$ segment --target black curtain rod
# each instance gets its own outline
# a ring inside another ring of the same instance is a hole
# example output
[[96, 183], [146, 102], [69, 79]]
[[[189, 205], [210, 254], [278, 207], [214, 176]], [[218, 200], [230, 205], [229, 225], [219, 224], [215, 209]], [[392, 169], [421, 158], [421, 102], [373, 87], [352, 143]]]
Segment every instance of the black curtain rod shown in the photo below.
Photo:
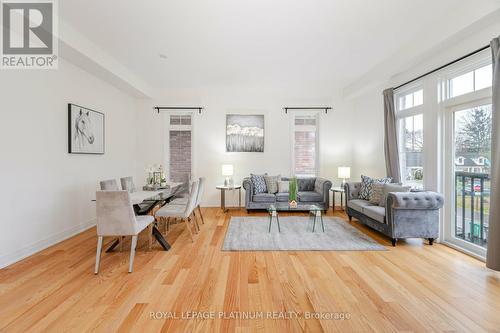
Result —
[[283, 110], [284, 108], [286, 115], [288, 112], [288, 110], [324, 110], [326, 115], [329, 112], [327, 111], [332, 109], [332, 107], [283, 107]]
[[198, 111], [201, 115], [201, 111], [205, 108], [201, 107], [174, 107], [160, 106], [156, 106], [152, 108], [156, 110], [157, 110], [158, 114], [161, 110], [198, 110]]
[[490, 46], [491, 45], [487, 45], [485, 46], [480, 48], [468, 54], [463, 56], [448, 63], [423, 74], [417, 77], [395, 87], [394, 90], [396, 90], [406, 85], [416, 81], [426, 76], [436, 72], [446, 67], [456, 63], [462, 60], [480, 52], [489, 48]]

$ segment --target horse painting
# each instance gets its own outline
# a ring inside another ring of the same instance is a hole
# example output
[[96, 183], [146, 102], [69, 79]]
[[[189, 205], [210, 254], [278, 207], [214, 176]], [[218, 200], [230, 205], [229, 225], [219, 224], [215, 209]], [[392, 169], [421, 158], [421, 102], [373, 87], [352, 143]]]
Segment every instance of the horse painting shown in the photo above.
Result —
[[92, 124], [89, 115], [90, 111], [84, 112], [80, 108], [79, 114], [75, 120], [74, 129], [74, 143], [78, 148], [82, 149], [86, 147], [87, 143], [91, 145], [94, 143], [95, 139], [93, 132]]
[[69, 104], [69, 153], [101, 154], [104, 154], [104, 114], [72, 104]]

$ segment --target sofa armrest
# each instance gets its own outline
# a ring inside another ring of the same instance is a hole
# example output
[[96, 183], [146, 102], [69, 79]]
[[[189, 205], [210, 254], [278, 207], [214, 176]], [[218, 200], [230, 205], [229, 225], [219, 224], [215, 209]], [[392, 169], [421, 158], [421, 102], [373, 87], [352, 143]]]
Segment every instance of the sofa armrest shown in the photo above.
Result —
[[388, 194], [387, 199], [386, 207], [389, 207], [393, 209], [416, 210], [437, 210], [443, 207], [444, 203], [444, 198], [441, 194], [434, 192], [392, 192]]
[[361, 182], [346, 182], [344, 186], [345, 193], [346, 195], [346, 199], [347, 201], [358, 198], [361, 185]]
[[332, 182], [324, 178], [317, 177], [315, 181], [314, 191], [318, 193], [323, 197], [323, 201], [327, 206], [328, 208], [329, 202], [329, 190], [330, 190], [332, 186]]
[[249, 205], [246, 205], [250, 202], [254, 191], [253, 188], [253, 184], [250, 179], [250, 177], [245, 177], [243, 180], [242, 185], [245, 190], [245, 201], [246, 207]]

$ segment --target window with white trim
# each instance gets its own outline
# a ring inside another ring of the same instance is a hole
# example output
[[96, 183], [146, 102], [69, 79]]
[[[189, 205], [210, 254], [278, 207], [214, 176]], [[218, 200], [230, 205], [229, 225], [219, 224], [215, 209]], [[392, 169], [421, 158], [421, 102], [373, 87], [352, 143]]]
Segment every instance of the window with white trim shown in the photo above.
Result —
[[191, 177], [192, 161], [192, 114], [170, 114], [168, 117], [169, 124], [168, 129], [168, 153], [169, 179], [173, 182], [185, 182], [189, 181]]
[[292, 151], [293, 157], [293, 174], [297, 176], [316, 176], [318, 173], [318, 114], [294, 114], [292, 126], [293, 130]]
[[411, 186], [414, 188], [423, 188], [424, 167], [424, 163], [423, 159], [424, 155], [423, 118], [423, 110], [424, 96], [423, 89], [419, 86], [416, 86], [399, 92], [395, 94], [396, 106], [396, 111], [398, 138], [398, 145], [400, 160], [401, 176], [401, 180], [403, 184]]

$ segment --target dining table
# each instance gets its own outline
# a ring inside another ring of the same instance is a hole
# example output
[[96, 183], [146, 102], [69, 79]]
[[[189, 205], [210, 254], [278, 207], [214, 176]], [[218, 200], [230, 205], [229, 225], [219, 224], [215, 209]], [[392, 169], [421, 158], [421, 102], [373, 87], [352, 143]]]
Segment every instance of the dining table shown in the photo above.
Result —
[[[131, 202], [137, 215], [152, 215], [153, 209], [159, 205], [164, 205], [177, 195], [181, 193], [185, 187], [183, 183], [171, 183], [167, 188], [155, 190], [141, 190], [130, 192], [129, 194]], [[170, 245], [158, 229], [155, 223], [153, 223], [152, 230], [152, 234], [164, 250], [167, 251], [170, 249]], [[106, 250], [106, 252], [112, 251], [119, 243], [118, 237]], [[145, 206], [146, 208], [139, 207], [139, 205]]]

